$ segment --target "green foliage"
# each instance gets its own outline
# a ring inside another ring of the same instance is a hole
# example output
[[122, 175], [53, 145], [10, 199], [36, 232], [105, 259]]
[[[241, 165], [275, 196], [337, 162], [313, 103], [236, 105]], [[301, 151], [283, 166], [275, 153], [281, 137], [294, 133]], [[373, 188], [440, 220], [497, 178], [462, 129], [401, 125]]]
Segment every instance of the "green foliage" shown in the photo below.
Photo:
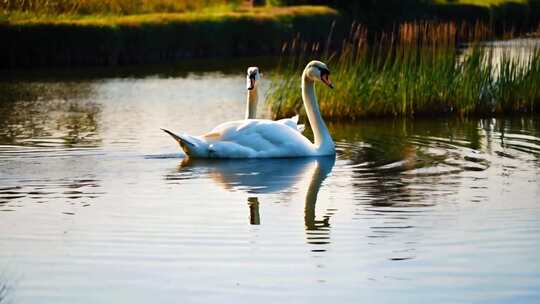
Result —
[[266, 20], [285, 21], [297, 17], [321, 18], [332, 17], [338, 17], [338, 13], [333, 9], [322, 6], [307, 6], [279, 7], [265, 7], [241, 8], [232, 10], [222, 9], [219, 7], [208, 7], [203, 10], [183, 13], [155, 13], [128, 15], [111, 14], [107, 15], [91, 14], [92, 15], [69, 14], [56, 15], [16, 12], [3, 16], [5, 25], [12, 26], [24, 26], [31, 25], [38, 26], [68, 24], [84, 26], [113, 26], [145, 24], [160, 24], [165, 25], [178, 22], [186, 23], [193, 22], [210, 22], [208, 21], [220, 22], [227, 19], [244, 20]]
[[302, 6], [282, 8], [278, 7], [262, 8], [255, 8], [244, 11], [224, 12], [148, 14], [124, 16], [38, 16], [30, 18], [26, 16], [18, 17], [12, 15], [4, 24], [0, 24], [0, 35], [3, 39], [3, 44], [0, 50], [0, 68], [9, 68], [53, 66], [102, 65], [107, 66], [167, 62], [177, 62], [187, 58], [205, 57], [258, 56], [265, 54], [279, 54], [282, 41], [287, 41], [298, 31], [302, 32], [307, 39], [317, 40], [324, 39], [326, 30], [338, 15], [335, 10], [324, 7]]
[[4, 11], [4, 13], [23, 12], [38, 14], [76, 14], [80, 15], [89, 14], [132, 14], [162, 12], [177, 12], [198, 11], [203, 10], [209, 7], [220, 7], [225, 8], [230, 7], [234, 8], [240, 6], [241, 0], [49, 0], [45, 1], [41, 0], [2, 0], [0, 3], [0, 11]]
[[318, 91], [321, 111], [327, 119], [342, 120], [353, 120], [368, 116], [401, 116], [455, 114], [461, 115], [524, 112], [538, 111], [540, 97], [540, 49], [535, 49], [525, 63], [507, 55], [493, 61], [493, 51], [474, 43], [470, 52], [464, 54], [457, 46], [459, 34], [465, 32], [452, 24], [416, 23], [401, 25], [398, 35], [382, 35], [372, 43], [368, 43], [367, 30], [360, 26], [353, 26], [350, 39], [343, 41], [343, 46], [338, 53], [330, 53], [317, 46], [309, 46], [297, 40], [286, 46], [289, 56], [284, 56], [278, 72], [272, 82], [267, 100], [275, 118], [293, 115], [301, 108], [300, 79], [301, 72], [306, 62], [313, 58], [319, 58], [328, 63], [332, 72], [331, 76], [336, 86], [335, 90], [322, 90]]

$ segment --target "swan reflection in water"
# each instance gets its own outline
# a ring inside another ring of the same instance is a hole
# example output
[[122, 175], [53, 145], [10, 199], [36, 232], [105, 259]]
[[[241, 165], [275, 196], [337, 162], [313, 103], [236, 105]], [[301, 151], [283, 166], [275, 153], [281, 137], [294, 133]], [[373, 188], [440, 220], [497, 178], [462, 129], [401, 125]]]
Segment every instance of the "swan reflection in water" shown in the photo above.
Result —
[[294, 187], [303, 180], [309, 180], [309, 185], [306, 191], [304, 217], [306, 231], [318, 230], [329, 227], [329, 217], [319, 222], [315, 218], [315, 209], [318, 193], [322, 183], [332, 170], [335, 162], [335, 156], [323, 157], [293, 158], [269, 159], [216, 160], [202, 159], [186, 159], [180, 164], [179, 171], [189, 170], [196, 174], [207, 174], [216, 183], [226, 189], [233, 191], [241, 191], [251, 195], [247, 198], [250, 215], [250, 223], [256, 225], [260, 224], [259, 202], [257, 194], [276, 193], [282, 193]]

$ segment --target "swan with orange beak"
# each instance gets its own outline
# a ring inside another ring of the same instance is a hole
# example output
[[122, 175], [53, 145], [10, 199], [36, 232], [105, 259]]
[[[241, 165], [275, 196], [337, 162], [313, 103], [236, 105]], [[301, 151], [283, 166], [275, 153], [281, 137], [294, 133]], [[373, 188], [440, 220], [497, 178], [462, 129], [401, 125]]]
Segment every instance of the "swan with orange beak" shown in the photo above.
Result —
[[[201, 136], [177, 135], [167, 130], [163, 130], [174, 138], [189, 157], [202, 158], [272, 158], [320, 156], [335, 155], [335, 145], [321, 115], [314, 88], [316, 82], [320, 82], [331, 88], [335, 87], [329, 79], [330, 72], [326, 65], [319, 61], [310, 61], [304, 70], [301, 77], [302, 89], [302, 98], [308, 119], [313, 130], [314, 142], [311, 141], [287, 123], [288, 119], [275, 121], [264, 119], [247, 119], [222, 123], [209, 132]], [[253, 87], [248, 93], [257, 87], [255, 77], [255, 83]]]

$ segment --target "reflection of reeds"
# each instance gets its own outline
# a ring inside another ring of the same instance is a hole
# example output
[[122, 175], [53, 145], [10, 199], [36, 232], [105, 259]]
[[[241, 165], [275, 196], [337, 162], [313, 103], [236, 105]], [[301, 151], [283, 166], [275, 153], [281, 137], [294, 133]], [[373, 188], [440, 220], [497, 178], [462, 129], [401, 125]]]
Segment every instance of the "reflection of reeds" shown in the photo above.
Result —
[[[273, 115], [277, 117], [294, 114], [301, 104], [298, 78], [305, 63], [311, 58], [320, 58], [328, 63], [337, 88], [333, 90], [320, 89], [318, 93], [321, 111], [326, 118], [352, 120], [366, 116], [399, 116], [419, 114], [483, 114], [518, 112], [531, 112], [537, 110], [540, 102], [540, 92], [537, 88], [540, 84], [540, 50], [535, 49], [524, 63], [510, 56], [502, 56], [498, 62], [500, 69], [494, 69], [491, 49], [479, 47], [477, 42], [490, 36], [490, 29], [480, 24], [470, 27], [458, 27], [451, 23], [422, 23], [403, 23], [395, 33], [382, 34], [368, 40], [368, 31], [362, 26], [353, 24], [349, 38], [343, 41], [341, 49], [335, 53], [330, 53], [317, 45], [306, 45], [298, 38], [284, 46], [284, 56], [270, 89], [268, 99]], [[471, 51], [464, 57], [458, 46], [462, 40], [473, 40]]]

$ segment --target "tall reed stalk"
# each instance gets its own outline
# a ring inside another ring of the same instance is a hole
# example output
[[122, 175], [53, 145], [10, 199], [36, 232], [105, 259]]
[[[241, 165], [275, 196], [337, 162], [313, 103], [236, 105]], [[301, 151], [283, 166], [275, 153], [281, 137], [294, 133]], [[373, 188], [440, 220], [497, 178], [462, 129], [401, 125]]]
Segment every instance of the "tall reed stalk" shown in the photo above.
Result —
[[[397, 30], [368, 40], [368, 33], [364, 26], [353, 24], [349, 37], [343, 41], [339, 52], [331, 53], [316, 45], [307, 45], [297, 38], [283, 47], [282, 61], [272, 81], [267, 100], [275, 118], [292, 115], [301, 110], [300, 82], [299, 77], [306, 62], [316, 58], [327, 62], [332, 72], [331, 76], [337, 87], [333, 90], [322, 89], [318, 91], [321, 112], [327, 119], [342, 120], [353, 120], [368, 116], [394, 116], [467, 114], [491, 115], [495, 113], [530, 112], [539, 110], [540, 89], [540, 49], [533, 50], [525, 63], [506, 54], [498, 60], [496, 70], [492, 50], [481, 46], [479, 42], [491, 34], [486, 27], [478, 24], [468, 28], [458, 27], [452, 23], [403, 23]], [[459, 46], [463, 40], [472, 40], [470, 51], [465, 53]]]

